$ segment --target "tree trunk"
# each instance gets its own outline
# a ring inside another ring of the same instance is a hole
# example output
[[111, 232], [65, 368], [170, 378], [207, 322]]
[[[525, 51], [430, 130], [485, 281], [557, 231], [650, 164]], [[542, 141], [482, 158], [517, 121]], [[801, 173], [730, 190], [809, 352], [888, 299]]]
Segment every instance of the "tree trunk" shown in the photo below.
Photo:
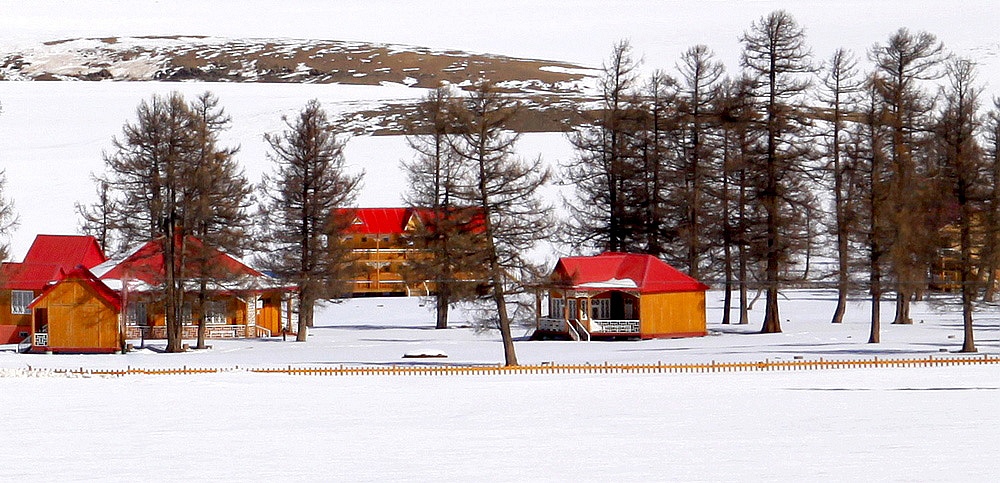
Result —
[[987, 278], [985, 290], [982, 298], [983, 302], [993, 302], [995, 296], [997, 280], [996, 275], [996, 268], [988, 264], [985, 268], [987, 272]]
[[740, 170], [740, 177], [739, 215], [740, 231], [738, 249], [738, 259], [740, 302], [740, 312], [739, 325], [745, 325], [749, 324], [749, 319], [748, 286], [747, 282], [748, 272], [748, 258], [747, 249], [745, 241], [747, 227], [746, 218], [747, 199], [746, 192], [746, 181], [745, 170]]
[[175, 228], [173, 216], [168, 216], [165, 222], [165, 232], [163, 253], [165, 272], [165, 320], [167, 336], [167, 343], [166, 352], [183, 352], [182, 327], [182, 321], [180, 315], [180, 307], [177, 299], [183, 299], [183, 290], [178, 290], [177, 276], [177, 258], [175, 240]]
[[879, 261], [878, 245], [877, 244], [871, 248], [875, 254], [870, 259], [870, 268], [871, 300], [872, 305], [871, 318], [871, 326], [869, 343], [880, 343], [880, 314], [881, 292], [881, 269]]
[[871, 323], [870, 336], [868, 342], [871, 343], [880, 343], [880, 310], [881, 294], [877, 291], [873, 291], [871, 298], [872, 307], [871, 312]]
[[206, 349], [206, 330], [205, 307], [207, 297], [206, 294], [207, 291], [206, 282], [202, 280], [199, 288], [197, 310], [198, 318], [197, 341], [196, 349]]
[[[841, 181], [838, 179], [836, 183], [837, 213], [837, 237], [838, 259], [838, 280], [837, 284], [838, 296], [838, 302], [833, 315], [832, 323], [842, 323], [846, 308], [849, 284], [848, 236], [846, 223], [844, 219], [842, 194], [840, 193], [841, 187]], [[839, 171], [839, 167], [835, 169]]]
[[307, 331], [312, 325], [313, 311], [315, 300], [310, 289], [302, 287], [299, 296], [299, 316], [298, 320], [296, 342], [305, 342], [307, 339]]
[[[975, 296], [975, 277], [973, 273], [971, 226], [972, 222], [972, 209], [969, 205], [964, 193], [959, 194], [962, 216], [960, 231], [960, 246], [962, 260], [961, 281], [963, 316], [963, 331], [964, 337], [961, 352], [978, 352], [974, 342], [973, 319], [973, 300]], [[965, 185], [960, 182], [960, 187]]]
[[448, 316], [450, 301], [450, 283], [445, 282], [439, 284], [435, 298], [436, 308], [436, 329], [448, 329]]
[[897, 283], [896, 309], [893, 324], [899, 324], [908, 325], [913, 323], [909, 316], [909, 304], [911, 293], [909, 289], [904, 288], [903, 283]]

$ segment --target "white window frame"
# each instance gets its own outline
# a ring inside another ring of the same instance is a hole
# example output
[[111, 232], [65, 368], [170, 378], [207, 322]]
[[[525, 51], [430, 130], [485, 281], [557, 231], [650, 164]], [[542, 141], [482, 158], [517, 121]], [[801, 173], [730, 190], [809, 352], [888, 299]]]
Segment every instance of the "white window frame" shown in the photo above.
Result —
[[31, 313], [29, 306], [35, 297], [34, 292], [29, 290], [12, 290], [11, 295], [11, 314], [22, 315], [30, 315]]
[[597, 298], [591, 300], [592, 314], [592, 320], [610, 320], [611, 308], [611, 300], [607, 298]]
[[565, 314], [564, 309], [563, 298], [552, 298], [551, 300], [550, 317], [559, 319], [563, 318]]

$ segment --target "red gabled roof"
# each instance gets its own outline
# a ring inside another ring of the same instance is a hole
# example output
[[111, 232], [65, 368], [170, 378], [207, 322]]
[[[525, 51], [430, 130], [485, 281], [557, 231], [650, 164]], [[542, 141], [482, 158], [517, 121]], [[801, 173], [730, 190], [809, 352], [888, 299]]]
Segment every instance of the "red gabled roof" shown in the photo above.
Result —
[[93, 236], [69, 235], [37, 235], [33, 243], [24, 258], [24, 264], [56, 264], [68, 271], [80, 265], [89, 269], [105, 261], [106, 257]]
[[[165, 237], [160, 237], [147, 243], [121, 261], [116, 263], [99, 277], [103, 279], [136, 279], [154, 285], [161, 283], [165, 277], [164, 250]], [[195, 237], [189, 236], [185, 238], [185, 246], [188, 252], [184, 259], [192, 264], [186, 268], [186, 277], [201, 277], [202, 266], [213, 272], [206, 275], [210, 278], [219, 278], [244, 275], [258, 277], [263, 275], [259, 272], [220, 250], [208, 246]], [[181, 245], [178, 237], [177, 246]]]
[[98, 296], [114, 308], [114, 310], [120, 312], [122, 307], [120, 295], [115, 291], [110, 288], [85, 267], [80, 265], [66, 273], [58, 283], [49, 285], [45, 289], [29, 306], [33, 308], [36, 305], [57, 286], [61, 283], [69, 281], [78, 281], [91, 287]]
[[4, 263], [0, 269], [0, 288], [10, 290], [29, 290], [40, 291], [50, 282], [59, 280], [64, 272], [68, 272], [80, 265], [89, 269], [105, 261], [106, 257], [94, 237], [74, 235], [37, 235], [26, 255], [22, 263]]
[[337, 216], [351, 218], [345, 230], [350, 233], [365, 234], [400, 234], [405, 232], [412, 213], [410, 208], [351, 208], [337, 210]]
[[637, 290], [641, 293], [687, 292], [708, 290], [708, 286], [682, 273], [656, 257], [640, 254], [607, 252], [597, 256], [579, 257], [564, 257], [560, 259], [555, 268], [552, 276], [555, 281], [571, 285], [574, 290], [604, 291], [615, 289], [626, 289]]
[[[337, 216], [343, 219], [348, 219], [345, 231], [349, 233], [376, 235], [401, 234], [406, 233], [413, 218], [431, 227], [439, 217], [432, 208], [345, 208], [337, 211]], [[480, 232], [484, 227], [484, 219], [480, 209], [473, 208], [460, 208], [452, 211], [452, 216], [469, 218], [466, 222], [468, 228]]]
[[61, 279], [62, 272], [61, 267], [57, 264], [4, 263], [0, 269], [0, 288], [7, 290], [27, 290], [40, 291], [50, 282]]

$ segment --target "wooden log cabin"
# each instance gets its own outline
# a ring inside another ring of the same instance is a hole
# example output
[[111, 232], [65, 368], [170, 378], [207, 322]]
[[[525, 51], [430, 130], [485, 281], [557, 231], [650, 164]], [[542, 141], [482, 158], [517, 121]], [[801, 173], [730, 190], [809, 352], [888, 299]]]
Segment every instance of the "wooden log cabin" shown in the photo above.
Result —
[[50, 285], [28, 306], [34, 316], [31, 331], [31, 349], [36, 352], [109, 353], [125, 350], [125, 334], [120, 323], [121, 299], [119, 293], [111, 289], [82, 265], [63, 275], [58, 282]]
[[107, 260], [94, 237], [89, 236], [67, 235], [44, 235], [37, 235], [22, 262], [6, 262], [0, 265], [0, 344], [19, 343], [26, 340], [33, 332], [32, 321], [32, 313], [29, 306], [34, 299], [40, 295], [51, 282], [58, 280], [66, 273], [78, 267], [91, 268]]
[[[127, 339], [165, 338], [165, 317], [160, 296], [164, 275], [163, 238], [150, 241], [122, 258], [108, 261], [93, 236], [38, 235], [22, 262], [3, 264], [0, 270], [0, 343], [19, 343], [27, 350], [38, 352], [111, 352], [121, 350]], [[189, 264], [181, 272], [186, 274], [183, 337], [191, 340], [197, 337], [197, 321], [202, 314], [206, 321], [208, 338], [265, 337], [293, 331], [297, 325], [294, 286], [267, 276], [238, 260], [191, 237], [179, 244]], [[205, 303], [198, 303], [203, 282]]]
[[[404, 267], [411, 261], [432, 256], [430, 251], [415, 241], [415, 235], [423, 228], [432, 229], [438, 216], [432, 210], [424, 208], [352, 208], [338, 210], [335, 216], [344, 224], [343, 241], [350, 250], [355, 266], [355, 278], [350, 282], [353, 296], [402, 296], [429, 295], [436, 290], [433, 282], [421, 280], [407, 280], [404, 274]], [[482, 216], [462, 211], [469, 220], [461, 222], [463, 229], [482, 230]], [[476, 278], [471, 274], [465, 274], [469, 278]]]
[[561, 258], [550, 275], [548, 297], [548, 315], [542, 316], [540, 306], [537, 315], [536, 337], [556, 336], [582, 340], [594, 338], [673, 338], [702, 336], [707, 333], [705, 295], [708, 286], [680, 272], [661, 260], [651, 255], [610, 252], [595, 256]]
[[[207, 338], [248, 338], [276, 336], [284, 332], [293, 333], [297, 327], [295, 286], [272, 278], [250, 267], [241, 261], [217, 249], [205, 245], [197, 238], [189, 236], [177, 241], [177, 252], [184, 251], [185, 266], [178, 272], [184, 280], [184, 304], [182, 308], [182, 338], [193, 339], [197, 337], [197, 322], [202, 316], [206, 320]], [[122, 294], [124, 330], [128, 339], [161, 339], [166, 337], [165, 311], [161, 296], [165, 275], [164, 252], [165, 237], [161, 237], [147, 243], [120, 259], [108, 261], [94, 268], [94, 272], [104, 282]], [[205, 299], [200, 301], [203, 284]]]

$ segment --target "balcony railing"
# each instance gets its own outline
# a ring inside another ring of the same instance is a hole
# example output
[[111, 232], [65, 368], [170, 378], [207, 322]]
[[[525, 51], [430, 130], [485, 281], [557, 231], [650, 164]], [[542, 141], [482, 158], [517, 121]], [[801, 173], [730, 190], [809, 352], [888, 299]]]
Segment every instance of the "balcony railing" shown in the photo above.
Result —
[[[584, 319], [579, 322], [592, 334], [638, 334], [640, 331], [640, 321], [636, 319], [610, 319], [592, 320]], [[548, 317], [539, 319], [538, 329], [544, 331], [565, 333], [569, 331], [568, 323], [565, 319]]]
[[640, 333], [640, 321], [631, 319], [618, 319], [616, 320], [590, 320], [590, 333]]

